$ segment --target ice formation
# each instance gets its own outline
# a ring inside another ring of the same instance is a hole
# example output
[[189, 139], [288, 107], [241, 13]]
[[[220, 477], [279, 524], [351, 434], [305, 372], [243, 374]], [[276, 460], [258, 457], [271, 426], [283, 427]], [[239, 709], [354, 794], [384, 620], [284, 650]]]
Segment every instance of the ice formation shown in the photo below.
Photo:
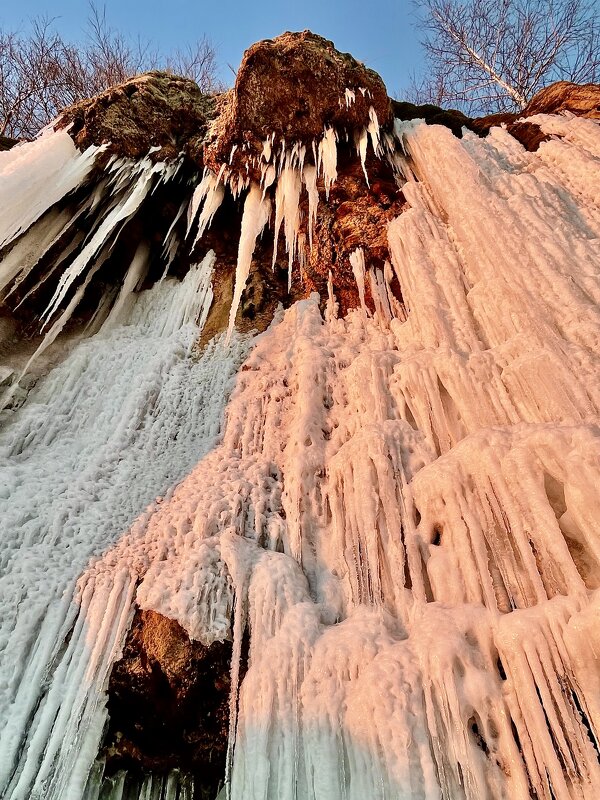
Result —
[[[391, 264], [374, 271], [360, 247], [350, 256], [361, 307], [338, 319], [333, 288], [325, 314], [315, 294], [278, 313], [268, 331], [251, 342], [234, 334], [235, 316], [258, 237], [269, 223], [273, 192], [275, 239], [282, 225], [291, 269], [296, 268], [300, 197], [307, 191], [311, 227], [337, 176], [338, 131], [327, 127], [308, 164], [305, 149], [265, 140], [262, 185], [233, 174], [204, 175], [190, 203], [189, 228], [207, 226], [227, 191], [245, 194], [234, 296], [229, 323], [230, 348], [213, 341], [200, 356], [191, 349], [210, 304], [211, 253], [178, 284], [167, 279], [146, 293], [136, 292], [145, 254], [137, 251], [111, 316], [36, 388], [2, 434], [2, 597], [0, 662], [2, 718], [0, 793], [9, 800], [123, 800], [123, 774], [101, 784], [102, 763], [94, 764], [102, 734], [107, 675], [127, 632], [134, 604], [177, 620], [191, 637], [207, 644], [233, 638], [230, 752], [224, 795], [230, 800], [443, 800], [594, 800], [600, 790], [598, 739], [600, 728], [600, 505], [599, 360], [600, 328], [600, 136], [597, 122], [545, 116], [536, 121], [552, 138], [530, 154], [503, 129], [493, 128], [486, 139], [416, 122], [395, 123], [395, 141], [380, 131], [375, 113], [354, 139], [364, 168], [367, 143], [398, 170], [407, 207], [388, 227]], [[67, 288], [139, 199], [168, 169], [143, 161], [118, 176], [119, 194], [83, 250], [66, 267], [47, 316], [59, 311]], [[185, 797], [175, 775], [148, 778], [139, 797]], [[56, 209], [36, 222], [36, 247], [43, 249], [67, 223]], [[243, 631], [249, 634], [248, 672], [239, 680]], [[0, 266], [15, 279], [15, 247]], [[223, 415], [233, 373], [245, 358]], [[394, 271], [403, 300], [390, 290]]]

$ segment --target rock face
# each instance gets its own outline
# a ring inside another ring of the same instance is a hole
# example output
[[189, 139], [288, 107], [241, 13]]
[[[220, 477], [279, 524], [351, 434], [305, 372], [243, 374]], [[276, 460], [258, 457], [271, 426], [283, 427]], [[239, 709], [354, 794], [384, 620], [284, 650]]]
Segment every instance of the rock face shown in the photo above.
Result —
[[565, 81], [559, 81], [539, 91], [521, 112], [513, 114], [504, 113], [471, 120], [469, 126], [474, 131], [485, 136], [493, 126], [505, 125], [509, 133], [520, 142], [527, 150], [535, 152], [541, 143], [549, 139], [535, 123], [526, 120], [538, 114], [557, 114], [567, 112], [575, 115], [593, 119], [600, 119], [600, 85], [596, 84], [579, 85]]
[[215, 99], [201, 92], [193, 80], [155, 71], [135, 77], [92, 98], [76, 104], [65, 110], [60, 118], [59, 127], [70, 126], [69, 132], [79, 149], [84, 150], [91, 145], [108, 144], [108, 152], [134, 159], [142, 158], [153, 148], [152, 158], [156, 161], [172, 160], [182, 152], [198, 157], [199, 147], [215, 108]]
[[110, 679], [108, 705], [110, 720], [104, 752], [108, 774], [123, 768], [165, 773], [174, 768], [196, 775], [196, 787], [214, 797], [224, 774], [228, 739], [231, 642], [216, 643], [207, 647], [198, 642], [192, 642], [178, 623], [152, 611], [138, 611], [129, 633], [122, 657], [114, 666]]
[[[331, 42], [308, 31], [297, 33], [285, 33], [275, 39], [258, 42], [245, 52], [234, 87], [219, 99], [218, 115], [209, 132], [204, 150], [204, 162], [216, 172], [225, 164], [246, 164], [252, 155], [260, 156], [264, 142], [269, 136], [307, 144], [322, 135], [325, 126], [352, 131], [369, 124], [370, 108], [374, 109], [380, 124], [385, 125], [391, 120], [391, 105], [385, 86], [379, 75], [358, 62], [350, 55], [339, 52]], [[346, 89], [354, 96], [346, 95]]]
[[[374, 158], [368, 160], [367, 170], [370, 177], [370, 186], [366, 186], [365, 178], [359, 163], [349, 158], [339, 169], [338, 178], [330, 193], [329, 203], [319, 205], [312, 247], [309, 251], [307, 262], [304, 267], [305, 292], [316, 291], [323, 297], [327, 297], [327, 283], [330, 269], [332, 272], [332, 281], [342, 314], [359, 305], [356, 282], [350, 263], [350, 254], [361, 247], [369, 263], [381, 269], [389, 258], [387, 239], [387, 225], [395, 217], [399, 215], [405, 203], [403, 194], [399, 189], [389, 166]], [[372, 302], [367, 286], [367, 304]], [[400, 300], [399, 286], [396, 293]], [[309, 214], [306, 207], [304, 218]]]
[[456, 110], [446, 110], [432, 104], [425, 104], [419, 105], [407, 102], [403, 102], [392, 100], [394, 117], [401, 120], [424, 119], [427, 124], [434, 125], [442, 125], [449, 128], [458, 138], [462, 138], [462, 131], [463, 127], [472, 128], [472, 120], [460, 111]]
[[557, 114], [567, 111], [575, 115], [593, 119], [600, 119], [600, 84], [587, 84], [581, 85], [565, 81], [559, 81], [543, 89], [534, 96], [525, 109], [519, 116], [526, 117], [541, 113], [548, 114]]

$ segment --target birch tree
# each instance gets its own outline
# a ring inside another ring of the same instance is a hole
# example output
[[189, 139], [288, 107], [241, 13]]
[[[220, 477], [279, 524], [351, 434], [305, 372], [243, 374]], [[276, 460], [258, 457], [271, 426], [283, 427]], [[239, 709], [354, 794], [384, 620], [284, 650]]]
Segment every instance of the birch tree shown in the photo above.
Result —
[[471, 114], [518, 110], [523, 108], [537, 91], [558, 79], [580, 83], [600, 81], [600, 19], [596, 0], [416, 0], [419, 24], [423, 34], [422, 42], [426, 55], [425, 79], [414, 85], [414, 96], [420, 102], [432, 102], [438, 105], [451, 105]]

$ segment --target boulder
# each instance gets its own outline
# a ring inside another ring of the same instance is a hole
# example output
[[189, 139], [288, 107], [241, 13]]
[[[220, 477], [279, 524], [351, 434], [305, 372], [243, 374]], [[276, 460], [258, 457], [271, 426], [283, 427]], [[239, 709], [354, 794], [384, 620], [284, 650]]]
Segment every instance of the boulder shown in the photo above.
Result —
[[90, 99], [79, 102], [63, 111], [56, 127], [71, 126], [69, 132], [79, 149], [84, 150], [91, 145], [107, 144], [109, 153], [136, 159], [143, 157], [153, 148], [159, 148], [151, 155], [155, 161], [168, 161], [185, 152], [195, 159], [201, 159], [201, 144], [209, 122], [215, 111], [215, 98], [201, 91], [193, 80], [155, 71], [136, 76]]
[[[302, 32], [287, 32], [274, 39], [258, 42], [246, 51], [236, 77], [235, 87], [218, 99], [218, 114], [209, 131], [204, 151], [205, 163], [216, 172], [225, 164], [240, 168], [252, 155], [261, 156], [265, 139], [274, 134], [276, 142], [283, 138], [291, 144], [298, 141], [308, 145], [322, 136], [325, 125], [350, 131], [368, 126], [370, 109], [374, 110], [380, 125], [389, 124], [391, 117], [391, 104], [381, 77], [349, 55], [338, 51], [331, 41], [306, 30]], [[346, 94], [348, 89], [355, 97]]]
[[124, 768], [132, 772], [148, 771], [167, 774], [173, 768], [201, 775], [202, 788], [214, 796], [224, 773], [228, 739], [230, 683], [231, 641], [217, 642], [208, 647], [192, 640], [178, 623], [155, 612], [137, 610], [120, 660], [115, 663], [110, 677], [108, 693], [109, 726], [102, 755], [106, 761], [106, 775]]

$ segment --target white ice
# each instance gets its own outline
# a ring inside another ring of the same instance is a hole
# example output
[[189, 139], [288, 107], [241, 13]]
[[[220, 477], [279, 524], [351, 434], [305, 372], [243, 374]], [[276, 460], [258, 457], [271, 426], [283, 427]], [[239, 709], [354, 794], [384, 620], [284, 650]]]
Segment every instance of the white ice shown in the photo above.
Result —
[[2, 211], [0, 222], [0, 248], [10, 242], [21, 232], [29, 228], [41, 215], [74, 189], [81, 185], [93, 166], [100, 148], [90, 147], [83, 153], [77, 150], [66, 129], [55, 131], [48, 129], [33, 142], [19, 144], [11, 149], [0, 153], [0, 207]]
[[[600, 207], [597, 202], [598, 129], [566, 120], [541, 121], [557, 137], [530, 154], [502, 128], [483, 138], [417, 122], [397, 123], [394, 163], [403, 174], [406, 209], [387, 228], [393, 269], [367, 270], [357, 251], [352, 266], [364, 296], [367, 279], [376, 313], [358, 309], [338, 319], [332, 283], [325, 315], [315, 295], [280, 313], [252, 349], [235, 337], [228, 349], [214, 344], [198, 358], [189, 347], [197, 331], [156, 338], [153, 325], [176, 319], [177, 302], [165, 301], [165, 317], [146, 309], [136, 321], [85, 341], [28, 401], [3, 436], [7, 462], [2, 516], [4, 585], [2, 686], [9, 720], [3, 744], [9, 799], [80, 797], [101, 735], [105, 680], [128, 626], [133, 602], [177, 620], [193, 638], [206, 643], [233, 638], [230, 759], [225, 795], [236, 800], [531, 800], [594, 800], [598, 797], [600, 560]], [[257, 240], [270, 211], [263, 187], [252, 185], [245, 200], [230, 334]], [[319, 145], [321, 174], [330, 187], [338, 167], [334, 130]], [[284, 224], [284, 195], [292, 197], [290, 233], [294, 231], [299, 168], [280, 195], [279, 224]], [[206, 286], [197, 271], [187, 285], [161, 284], [186, 296]], [[243, 628], [249, 633], [249, 671], [238, 681]], [[129, 525], [153, 495], [179, 480], [174, 489]], [[244, 354], [219, 435], [222, 401]], [[372, 117], [369, 134], [376, 153], [384, 142]], [[285, 145], [276, 160], [285, 167]]]
[[177, 482], [217, 440], [231, 377], [248, 348], [248, 341], [235, 336], [227, 351], [214, 343], [200, 355], [193, 348], [212, 298], [209, 281], [215, 257], [211, 254], [180, 283], [169, 278], [139, 296], [128, 315], [83, 342], [36, 389], [0, 435], [0, 502], [3, 545], [0, 564], [0, 716], [3, 722], [0, 738], [0, 795], [15, 800], [80, 798], [99, 745], [106, 713], [102, 694], [110, 667], [117, 654], [130, 619], [134, 583], [130, 569], [118, 569], [104, 580], [81, 579], [76, 593], [76, 582], [90, 558], [105, 551], [144, 509]]
[[252, 258], [258, 237], [267, 223], [269, 218], [271, 206], [270, 199], [264, 196], [258, 184], [252, 184], [245, 200], [243, 212], [236, 270], [234, 294], [230, 311], [226, 341], [230, 342], [235, 323], [235, 319], [241, 298], [250, 270]]

